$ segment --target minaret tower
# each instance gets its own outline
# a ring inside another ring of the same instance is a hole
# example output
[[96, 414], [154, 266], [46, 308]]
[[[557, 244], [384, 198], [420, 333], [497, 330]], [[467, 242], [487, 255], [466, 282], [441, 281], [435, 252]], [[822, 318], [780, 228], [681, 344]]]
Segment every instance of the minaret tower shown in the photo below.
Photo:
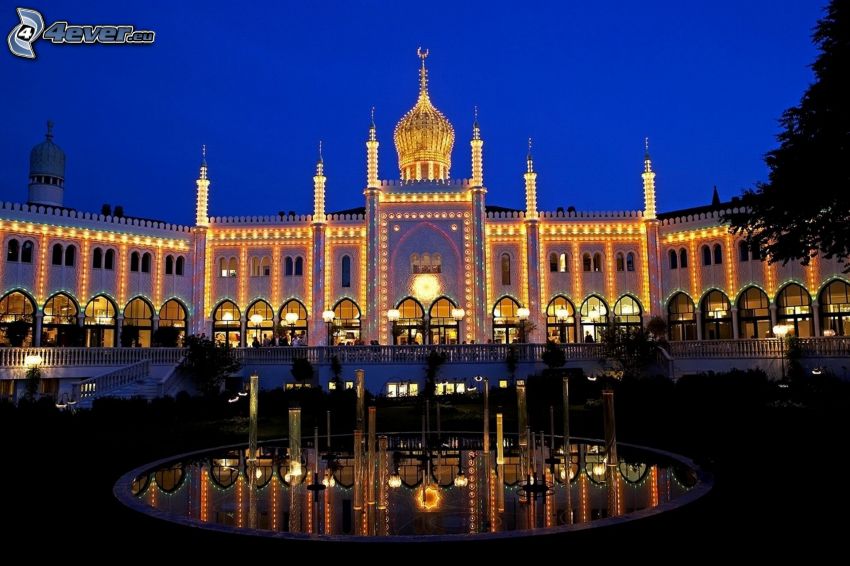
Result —
[[65, 165], [65, 154], [61, 148], [53, 142], [53, 122], [48, 120], [45, 140], [31, 149], [30, 158], [28, 198], [28, 204], [63, 207]]
[[208, 213], [208, 194], [210, 182], [208, 178], [208, 171], [206, 159], [206, 146], [202, 145], [202, 159], [200, 169], [199, 177], [196, 181], [197, 189], [196, 212], [196, 225], [205, 227], [209, 226]]
[[483, 146], [484, 142], [480, 134], [480, 129], [478, 121], [478, 107], [474, 106], [473, 136], [470, 142], [472, 153], [472, 177], [471, 182], [473, 187], [479, 187], [483, 186]]
[[531, 150], [532, 146], [532, 141], [530, 137], [528, 143], [527, 166], [527, 171], [524, 175], [525, 182], [526, 204], [526, 219], [536, 219], [538, 216], [537, 205], [536, 182], [537, 175], [534, 170], [532, 154]]
[[655, 175], [652, 169], [652, 164], [649, 152], [649, 143], [648, 136], [645, 140], [644, 171], [642, 175], [645, 201], [644, 218], [651, 220], [656, 219]]
[[326, 222], [325, 207], [325, 186], [326, 178], [323, 172], [322, 141], [319, 141], [319, 153], [316, 165], [316, 173], [313, 178], [314, 184], [314, 206], [313, 223], [316, 224]]
[[374, 119], [375, 107], [371, 108], [371, 120], [368, 139], [366, 143], [367, 149], [367, 188], [379, 188], [378, 171], [378, 151], [379, 143], [376, 136], [376, 127]]
[[[537, 174], [534, 170], [532, 154], [532, 139], [528, 138], [527, 169], [524, 175], [526, 199], [525, 223], [526, 233], [526, 255], [527, 261], [528, 291], [527, 302], [523, 305], [530, 310], [531, 320], [537, 328], [545, 328], [546, 321], [541, 296], [540, 251], [539, 225], [538, 218], [536, 183]], [[527, 340], [532, 341], [533, 337], [527, 336]]]

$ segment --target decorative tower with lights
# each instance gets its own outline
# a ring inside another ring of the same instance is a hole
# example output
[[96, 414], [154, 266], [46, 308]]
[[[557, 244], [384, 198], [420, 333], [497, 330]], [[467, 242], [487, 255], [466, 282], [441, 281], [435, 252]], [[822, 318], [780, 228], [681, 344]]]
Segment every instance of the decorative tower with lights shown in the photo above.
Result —
[[30, 157], [28, 203], [40, 205], [63, 207], [65, 163], [65, 154], [61, 148], [53, 142], [53, 122], [48, 120], [45, 140], [31, 149]]

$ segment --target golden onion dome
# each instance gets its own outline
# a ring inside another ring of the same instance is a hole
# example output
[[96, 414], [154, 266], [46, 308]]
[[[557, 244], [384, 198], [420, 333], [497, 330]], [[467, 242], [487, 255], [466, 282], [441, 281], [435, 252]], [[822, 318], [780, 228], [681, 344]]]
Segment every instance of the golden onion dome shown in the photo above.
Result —
[[451, 153], [454, 141], [454, 129], [448, 119], [431, 104], [427, 87], [427, 72], [424, 59], [428, 56], [428, 51], [420, 48], [417, 52], [421, 60], [419, 97], [414, 107], [403, 116], [396, 126], [394, 134], [394, 140], [398, 156], [402, 180], [448, 180], [451, 163]]

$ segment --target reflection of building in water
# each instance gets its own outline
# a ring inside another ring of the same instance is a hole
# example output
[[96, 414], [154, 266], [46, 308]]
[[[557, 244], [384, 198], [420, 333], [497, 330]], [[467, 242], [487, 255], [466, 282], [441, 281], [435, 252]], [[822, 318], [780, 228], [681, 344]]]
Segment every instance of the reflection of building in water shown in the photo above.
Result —
[[[372, 517], [354, 505], [355, 463], [351, 453], [319, 454], [318, 478], [325, 478], [319, 490], [308, 488], [315, 478], [313, 474], [291, 474], [305, 462], [312, 471], [317, 454], [312, 447], [299, 452], [283, 446], [263, 446], [255, 466], [249, 464], [246, 450], [229, 450], [168, 465], [137, 477], [130, 487], [133, 497], [174, 517], [237, 528], [247, 528], [251, 495], [248, 474], [252, 474], [258, 529], [282, 532], [349, 535], [370, 533], [391, 535], [462, 534], [560, 527], [623, 515], [658, 506], [690, 491], [696, 485], [694, 473], [679, 465], [650, 455], [631, 454], [616, 466], [607, 466], [605, 452], [595, 445], [573, 444], [567, 473], [562, 462], [545, 464], [548, 448], [535, 447], [540, 451], [533, 474], [540, 489], [527, 489], [527, 471], [523, 471], [515, 438], [508, 441], [500, 483], [492, 490], [502, 490], [506, 503], [484, 522], [481, 488], [485, 472], [480, 450], [452, 446], [469, 446], [481, 440], [447, 435], [445, 448], [423, 452], [418, 434], [381, 440], [377, 469], [371, 480], [381, 484], [376, 490], [379, 512]], [[375, 521], [375, 528], [368, 528], [369, 521]]]
[[[818, 257], [809, 265], [769, 265], [719, 221], [723, 212], [738, 205], [715, 197], [710, 205], [662, 213], [656, 211], [655, 173], [647, 145], [637, 185], [643, 183], [643, 210], [596, 212], [567, 210], [542, 211], [537, 208], [537, 174], [531, 148], [518, 170], [516, 200], [524, 205], [508, 208], [488, 204], [484, 170], [484, 130], [475, 115], [469, 133], [469, 178], [451, 178], [456, 129], [433, 103], [423, 51], [416, 102], [396, 124], [393, 135], [399, 180], [380, 180], [378, 165], [380, 138], [374, 120], [365, 133], [366, 186], [337, 187], [326, 177], [321, 153], [312, 176], [313, 186], [285, 187], [285, 191], [313, 191], [314, 207], [310, 214], [281, 213], [256, 216], [210, 216], [208, 206], [226, 212], [228, 203], [216, 202], [205, 151], [196, 183], [196, 217], [193, 227], [127, 216], [119, 209], [88, 212], [64, 208], [65, 154], [54, 141], [50, 124], [45, 140], [31, 149], [28, 204], [0, 203], [0, 343], [99, 346], [173, 344], [185, 333], [205, 334], [230, 345], [321, 345], [329, 339], [335, 344], [443, 344], [522, 341], [597, 342], [606, 327], [639, 328], [654, 314], [668, 319], [670, 340], [765, 338], [776, 324], [788, 325], [795, 336], [850, 335], [850, 287], [837, 260]], [[364, 207], [326, 213], [326, 185], [331, 191], [364, 190]], [[539, 189], [553, 195], [595, 187], [571, 187], [566, 179], [542, 179]], [[175, 328], [178, 338], [161, 328]]]

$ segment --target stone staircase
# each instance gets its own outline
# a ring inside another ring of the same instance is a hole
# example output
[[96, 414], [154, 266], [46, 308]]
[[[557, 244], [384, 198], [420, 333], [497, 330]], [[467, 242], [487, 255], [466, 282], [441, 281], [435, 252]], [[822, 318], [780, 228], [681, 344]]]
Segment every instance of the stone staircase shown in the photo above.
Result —
[[79, 408], [91, 408], [95, 399], [104, 397], [127, 398], [139, 397], [150, 400], [163, 395], [176, 375], [178, 365], [164, 364], [153, 365], [146, 359], [85, 380], [75, 385]]

